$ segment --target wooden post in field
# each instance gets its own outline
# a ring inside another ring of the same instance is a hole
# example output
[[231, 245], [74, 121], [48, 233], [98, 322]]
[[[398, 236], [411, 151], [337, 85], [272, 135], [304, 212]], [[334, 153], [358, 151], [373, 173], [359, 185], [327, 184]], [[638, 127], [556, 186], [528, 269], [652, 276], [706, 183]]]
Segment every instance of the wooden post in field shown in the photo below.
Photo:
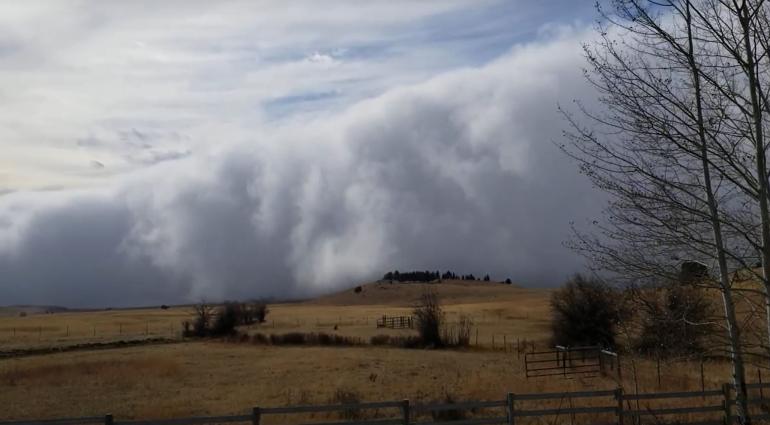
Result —
[[658, 355], [657, 358], [657, 374], [658, 388], [660, 391], [661, 387], [661, 372], [660, 359], [660, 355]]
[[732, 424], [731, 407], [732, 403], [731, 402], [730, 386], [728, 383], [724, 383], [722, 387], [724, 400], [723, 399], [724, 415], [725, 424], [730, 425]]
[[475, 341], [475, 345], [478, 346], [478, 328], [476, 328], [476, 330], [475, 335], [476, 333]]
[[562, 357], [563, 375], [566, 379], [567, 372], [566, 374], [567, 363], [567, 359], [566, 358], [569, 352], [569, 349], [567, 349]]
[[409, 400], [403, 400], [402, 403], [401, 407], [403, 418], [403, 425], [410, 425], [410, 407]]
[[96, 329], [94, 324], [93, 326], [93, 335], [95, 338], [96, 334]]
[[252, 410], [252, 415], [251, 422], [252, 420], [252, 425], [260, 425], [261, 413], [261, 409], [258, 407], [254, 407]]
[[513, 393], [508, 393], [507, 396], [507, 401], [506, 399], [507, 404], [506, 408], [507, 412], [508, 425], [515, 425], [515, 414], [514, 405], [515, 397]]
[[113, 416], [112, 414], [109, 414], [105, 415], [105, 422], [104, 420], [105, 425], [113, 425]]
[[[705, 392], [705, 385], [704, 364], [704, 360], [703, 356], [701, 356], [700, 360], [700, 370], [701, 384], [701, 388], [702, 392]], [[702, 398], [705, 399], [705, 395], [703, 395]]]
[[615, 397], [617, 402], [617, 406], [616, 413], [618, 417], [618, 425], [623, 425], [624, 421], [623, 402], [623, 391], [622, 387], [618, 387], [615, 391]]
[[616, 353], [617, 367], [618, 381], [622, 386], [622, 374], [621, 359], [621, 355], [620, 353]]
[[759, 386], [760, 398], [761, 401], [764, 398], [763, 393], [762, 380], [761, 369], [758, 368], [757, 370]]

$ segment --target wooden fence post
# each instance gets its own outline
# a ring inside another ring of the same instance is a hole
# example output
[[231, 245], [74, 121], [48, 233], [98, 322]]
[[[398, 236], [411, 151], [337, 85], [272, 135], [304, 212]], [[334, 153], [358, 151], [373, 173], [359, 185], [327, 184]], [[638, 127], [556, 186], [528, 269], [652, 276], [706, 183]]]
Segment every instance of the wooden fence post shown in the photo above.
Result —
[[107, 414], [106, 416], [105, 414], [105, 419], [104, 421], [105, 425], [112, 425], [113, 423], [113, 415], [111, 414]]
[[507, 396], [507, 409], [508, 425], [514, 425], [515, 423], [515, 414], [514, 405], [515, 397], [513, 393], [508, 393]]
[[723, 391], [724, 401], [723, 399], [724, 413], [724, 419], [726, 425], [732, 425], [732, 421], [731, 408], [732, 404], [731, 401], [730, 388], [730, 384], [724, 383], [722, 387]]
[[617, 406], [616, 413], [618, 417], [618, 425], [623, 425], [624, 421], [623, 402], [623, 391], [622, 387], [618, 387], [615, 391], [615, 397], [617, 401]]
[[402, 401], [402, 406], [401, 406], [403, 418], [403, 425], [409, 425], [410, 423], [410, 404], [408, 399]]
[[757, 371], [758, 375], [758, 379], [760, 396], [760, 400], [763, 400], [764, 398], [763, 390], [762, 381], [761, 369], [758, 368]]
[[251, 422], [252, 420], [252, 425], [260, 425], [261, 413], [261, 409], [258, 407], [254, 407], [252, 410], [252, 415]]

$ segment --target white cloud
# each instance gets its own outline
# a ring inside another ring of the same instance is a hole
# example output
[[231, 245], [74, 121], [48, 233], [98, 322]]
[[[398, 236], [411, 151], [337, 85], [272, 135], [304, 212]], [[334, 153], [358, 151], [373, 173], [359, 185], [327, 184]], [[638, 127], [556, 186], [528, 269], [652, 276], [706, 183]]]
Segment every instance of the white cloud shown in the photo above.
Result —
[[[17, 193], [0, 196], [0, 299], [9, 303], [126, 304], [231, 297], [306, 294], [374, 277], [388, 269], [452, 269], [458, 272], [488, 273], [532, 284], [552, 284], [579, 267], [579, 261], [561, 246], [571, 220], [596, 213], [596, 197], [552, 142], [561, 136], [556, 103], [591, 93], [579, 72], [582, 61], [578, 41], [588, 34], [574, 30], [548, 39], [522, 44], [490, 64], [445, 73], [425, 81], [388, 90], [383, 94], [316, 117], [302, 115], [271, 126], [242, 113], [226, 124], [208, 122], [206, 111], [239, 109], [252, 93], [223, 100], [218, 95], [231, 89], [217, 87], [211, 99], [200, 97], [201, 112], [184, 109], [163, 122], [184, 123], [195, 129], [192, 142], [177, 145], [193, 150], [189, 155], [112, 179], [113, 184], [99, 190]], [[181, 88], [188, 82], [159, 74], [156, 105], [200, 96]], [[123, 143], [116, 157], [126, 158], [141, 150], [142, 136], [118, 133], [112, 141], [99, 125], [92, 133], [97, 143]], [[126, 86], [123, 99], [111, 97], [103, 123], [124, 120], [114, 113], [117, 104], [140, 102]], [[88, 115], [77, 108], [57, 130], [73, 135]], [[193, 21], [203, 27], [225, 25], [214, 16]], [[130, 107], [132, 122], [153, 119]], [[175, 139], [160, 126], [150, 144], [161, 138]], [[110, 170], [109, 147], [99, 159]], [[216, 79], [218, 87], [231, 84], [226, 79]], [[207, 149], [195, 149], [196, 143], [205, 143]], [[387, 12], [375, 19], [388, 21]], [[332, 22], [339, 14], [328, 12]]]

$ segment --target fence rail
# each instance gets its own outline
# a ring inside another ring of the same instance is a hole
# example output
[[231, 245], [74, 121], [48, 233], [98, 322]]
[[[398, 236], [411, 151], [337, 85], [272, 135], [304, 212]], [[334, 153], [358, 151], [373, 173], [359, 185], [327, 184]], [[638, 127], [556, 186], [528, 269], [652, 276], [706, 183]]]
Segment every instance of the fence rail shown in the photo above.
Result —
[[573, 347], [556, 346], [554, 350], [525, 353], [524, 361], [526, 378], [532, 378], [556, 376], [571, 377], [578, 375], [594, 375], [605, 374], [608, 370], [620, 372], [620, 368], [617, 354], [604, 350], [597, 346]]
[[[411, 405], [409, 400], [348, 404], [288, 406], [282, 407], [255, 407], [247, 414], [224, 416], [211, 416], [156, 420], [116, 421], [112, 415], [55, 419], [27, 420], [0, 422], [0, 425], [66, 425], [89, 424], [122, 425], [189, 425], [198, 424], [249, 423], [259, 425], [265, 416], [308, 413], [338, 412], [351, 419], [334, 422], [313, 422], [307, 425], [416, 425], [442, 423], [457, 425], [514, 424], [518, 422], [516, 418], [531, 418], [556, 417], [551, 423], [556, 424], [559, 417], [568, 418], [570, 424], [574, 424], [576, 415], [595, 415], [590, 418], [592, 424], [623, 425], [625, 417], [631, 420], [626, 424], [643, 424], [646, 417], [659, 422], [659, 416], [684, 415], [711, 415], [707, 417], [677, 419], [677, 423], [683, 425], [717, 425], [732, 424], [738, 420], [731, 407], [736, 404], [731, 387], [727, 383], [719, 389], [701, 391], [624, 394], [623, 389], [522, 394], [509, 393], [504, 400], [478, 401], [466, 401], [451, 403]], [[663, 406], [640, 406], [640, 401], [651, 402], [655, 400], [683, 400], [683, 404], [691, 403], [699, 397], [705, 405]], [[395, 417], [361, 420], [360, 412], [369, 409], [393, 409]], [[464, 415], [443, 421], [440, 413], [448, 411], [481, 414], [486, 416], [468, 418]], [[574, 406], [572, 402], [594, 398], [599, 400], [600, 405], [584, 406]], [[529, 402], [560, 401], [559, 407], [527, 406]], [[751, 415], [755, 421], [770, 421], [770, 415], [763, 412]], [[749, 405], [760, 405], [770, 400], [762, 397], [747, 399]], [[748, 384], [751, 389], [770, 388], [770, 384]], [[596, 415], [613, 416], [605, 422], [596, 421]], [[503, 409], [492, 416], [489, 409]], [[427, 415], [433, 416], [431, 421], [420, 420]], [[565, 400], [570, 402], [568, 407], [560, 406]], [[632, 402], [637, 405], [631, 409]]]
[[387, 316], [383, 315], [381, 318], [377, 319], [376, 326], [379, 328], [406, 329], [413, 329], [413, 320], [412, 316]]

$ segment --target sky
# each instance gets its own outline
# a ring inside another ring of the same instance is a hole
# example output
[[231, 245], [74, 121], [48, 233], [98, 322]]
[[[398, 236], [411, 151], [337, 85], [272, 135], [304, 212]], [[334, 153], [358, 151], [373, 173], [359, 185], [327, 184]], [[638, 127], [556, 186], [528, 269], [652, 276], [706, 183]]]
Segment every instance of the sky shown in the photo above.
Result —
[[142, 305], [241, 298], [313, 296], [377, 278], [389, 270], [445, 270], [510, 279], [525, 286], [554, 286], [583, 267], [583, 260], [563, 246], [572, 222], [586, 221], [599, 214], [602, 199], [557, 147], [565, 127], [557, 106], [596, 97], [582, 75], [582, 43], [595, 37], [593, 1], [431, 0], [232, 1], [36, 1], [0, 2], [0, 304], [56, 304], [77, 307]]

